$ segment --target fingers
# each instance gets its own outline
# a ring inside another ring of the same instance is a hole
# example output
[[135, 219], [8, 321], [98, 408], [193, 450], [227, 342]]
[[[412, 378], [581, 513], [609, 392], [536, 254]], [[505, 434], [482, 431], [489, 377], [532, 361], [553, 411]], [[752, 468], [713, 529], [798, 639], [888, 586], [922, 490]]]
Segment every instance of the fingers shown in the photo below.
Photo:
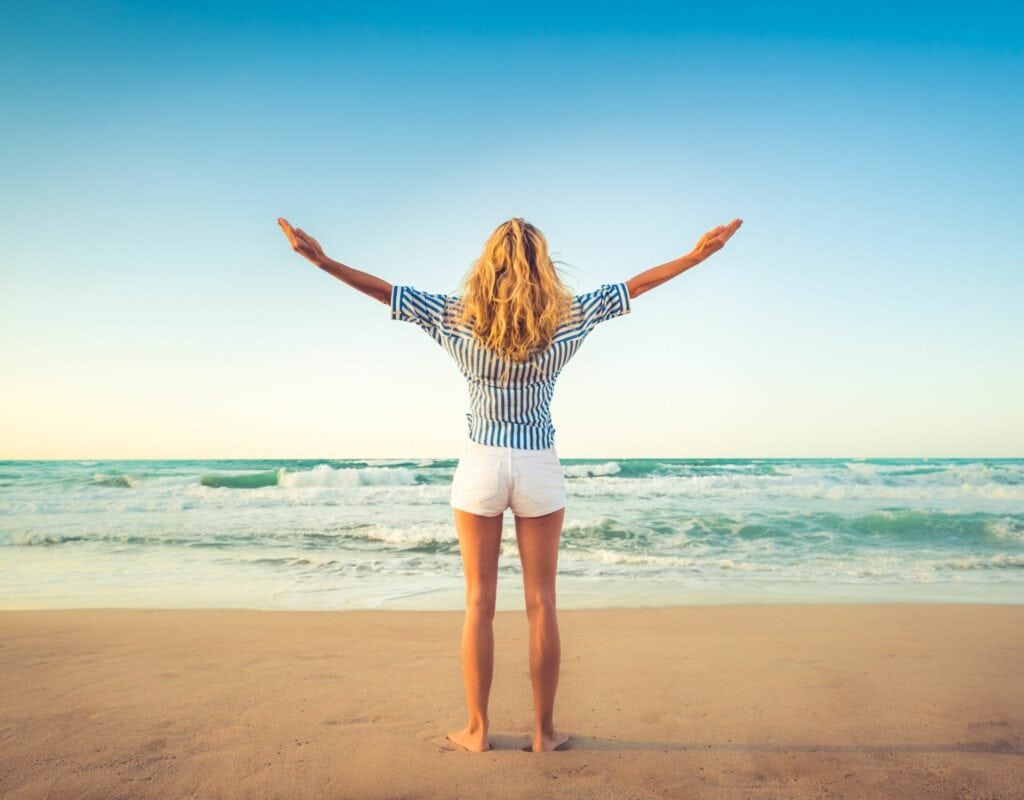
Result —
[[309, 237], [300, 229], [294, 228], [283, 218], [279, 217], [277, 221], [283, 230], [293, 250], [305, 256], [305, 251], [311, 251], [316, 249], [309, 242]]
[[284, 217], [279, 217], [277, 221], [288, 238], [293, 250], [300, 253], [304, 250], [315, 251], [317, 246], [314, 240], [300, 228], [293, 228]]
[[723, 237], [723, 242], [728, 240], [739, 228], [742, 224], [742, 220], [738, 218], [732, 221], [725, 229], [725, 234]]
[[704, 258], [722, 249], [726, 243], [743, 222], [738, 218], [726, 225], [717, 227], [703, 237], [700, 244]]
[[278, 217], [277, 221], [294, 249], [295, 249], [297, 242], [296, 238], [294, 234], [294, 230], [284, 218]]
[[721, 247], [736, 232], [743, 222], [741, 218], [736, 218], [726, 225], [717, 227], [712, 233], [712, 237]]
[[735, 218], [729, 223], [725, 225], [721, 225], [714, 229], [714, 233], [727, 232], [729, 236], [736, 231], [741, 226], [743, 221], [739, 218]]
[[742, 219], [737, 218], [725, 225], [719, 225], [706, 235], [713, 236], [723, 232], [729, 232], [730, 235], [742, 225]]

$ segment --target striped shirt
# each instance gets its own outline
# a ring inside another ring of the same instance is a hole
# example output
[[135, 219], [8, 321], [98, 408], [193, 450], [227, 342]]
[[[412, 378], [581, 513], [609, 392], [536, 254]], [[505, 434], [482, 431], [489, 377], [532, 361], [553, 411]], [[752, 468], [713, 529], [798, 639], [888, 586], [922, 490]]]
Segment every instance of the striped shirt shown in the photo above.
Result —
[[602, 285], [594, 291], [573, 297], [571, 317], [558, 328], [548, 348], [521, 363], [502, 358], [479, 343], [467, 326], [456, 326], [453, 321], [458, 295], [428, 293], [407, 285], [393, 285], [390, 302], [390, 319], [413, 322], [426, 332], [454, 358], [468, 385], [471, 410], [466, 413], [469, 439], [480, 444], [530, 449], [545, 449], [554, 445], [555, 429], [550, 418], [550, 405], [556, 380], [562, 368], [577, 351], [588, 334], [599, 322], [630, 313], [631, 307], [627, 285], [623, 282]]

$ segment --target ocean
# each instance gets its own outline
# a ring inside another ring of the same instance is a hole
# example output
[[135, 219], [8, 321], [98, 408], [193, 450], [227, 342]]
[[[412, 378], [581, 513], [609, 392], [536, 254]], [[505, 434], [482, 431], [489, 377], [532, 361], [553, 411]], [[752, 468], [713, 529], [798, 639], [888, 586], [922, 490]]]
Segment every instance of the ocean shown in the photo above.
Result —
[[[461, 609], [465, 594], [458, 543], [448, 500], [455, 459], [285, 460], [0, 461], [0, 609], [53, 608]], [[559, 558], [558, 605], [563, 608], [629, 607], [719, 603], [822, 602], [1024, 602], [1024, 459], [607, 459], [563, 459], [569, 494]], [[524, 608], [513, 516], [507, 513], [499, 569], [498, 609]]]

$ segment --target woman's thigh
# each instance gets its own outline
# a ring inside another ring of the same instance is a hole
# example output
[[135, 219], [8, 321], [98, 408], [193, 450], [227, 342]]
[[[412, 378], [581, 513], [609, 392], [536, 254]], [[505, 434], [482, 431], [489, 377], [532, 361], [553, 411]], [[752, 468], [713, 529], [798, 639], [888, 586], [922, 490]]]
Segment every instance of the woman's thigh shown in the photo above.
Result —
[[503, 513], [496, 516], [482, 516], [454, 508], [455, 523], [460, 545], [460, 550], [466, 582], [466, 604], [482, 605], [492, 611], [495, 605], [498, 564], [500, 552], [503, 518]]
[[540, 605], [554, 605], [558, 555], [561, 534], [565, 511], [564, 507], [545, 515], [533, 517], [515, 517], [516, 533], [523, 574], [525, 600], [528, 608]]

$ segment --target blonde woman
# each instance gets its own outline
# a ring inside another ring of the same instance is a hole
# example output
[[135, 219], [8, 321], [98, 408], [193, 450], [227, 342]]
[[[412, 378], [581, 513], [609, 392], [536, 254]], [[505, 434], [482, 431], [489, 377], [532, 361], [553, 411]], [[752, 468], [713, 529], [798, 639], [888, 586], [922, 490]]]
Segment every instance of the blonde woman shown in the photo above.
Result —
[[555, 446], [549, 407], [558, 374], [597, 324], [631, 312], [631, 300], [676, 276], [720, 250], [743, 222], [739, 219], [708, 231], [689, 254], [649, 269], [624, 282], [605, 284], [593, 291], [575, 296], [562, 282], [550, 257], [545, 238], [536, 227], [517, 216], [496, 227], [455, 295], [430, 293], [408, 285], [396, 285], [328, 258], [315, 239], [282, 218], [277, 219], [294, 250], [325, 271], [390, 307], [390, 318], [415, 323], [454, 358], [469, 387], [468, 436], [454, 475], [450, 496], [466, 582], [466, 609], [461, 641], [461, 655], [468, 712], [468, 726], [446, 734], [452, 743], [476, 753], [493, 748], [488, 736], [488, 703], [493, 670], [493, 630], [498, 564], [504, 511], [511, 507], [522, 566], [526, 610], [530, 628], [529, 659], [534, 705], [533, 745], [523, 748], [536, 752], [568, 749], [572, 737], [554, 727], [553, 713], [560, 666], [560, 641], [556, 610], [556, 568], [566, 500], [565, 480]]

